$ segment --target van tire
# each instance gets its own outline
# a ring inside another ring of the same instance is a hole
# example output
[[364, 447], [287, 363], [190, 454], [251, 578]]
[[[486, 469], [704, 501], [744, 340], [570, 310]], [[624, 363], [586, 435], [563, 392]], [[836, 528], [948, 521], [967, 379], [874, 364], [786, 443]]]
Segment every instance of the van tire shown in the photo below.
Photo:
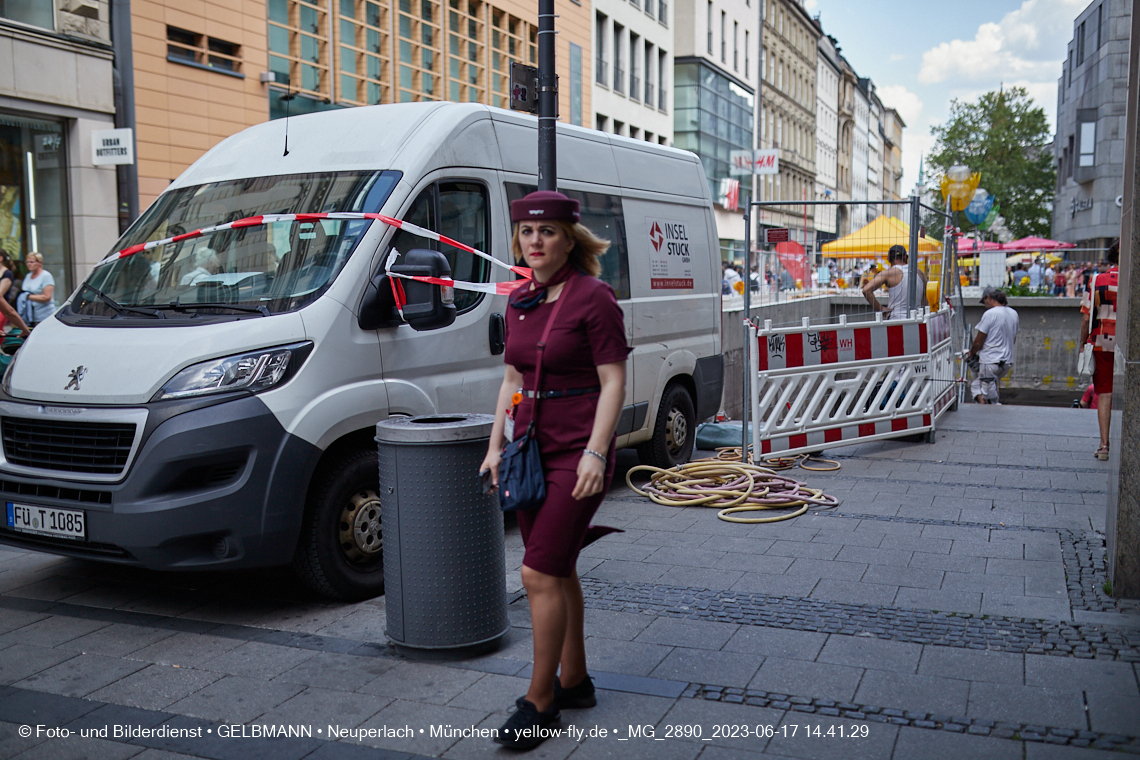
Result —
[[[378, 455], [375, 450], [358, 450], [329, 463], [317, 473], [309, 492], [299, 545], [293, 561], [294, 570], [305, 584], [318, 593], [331, 598], [347, 601], [360, 601], [380, 595], [384, 590], [382, 534], [378, 535], [380, 502], [379, 497]], [[360, 521], [363, 538], [355, 541], [352, 520], [354, 512]]]
[[693, 401], [687, 389], [679, 383], [673, 382], [666, 387], [659, 406], [651, 439], [639, 445], [637, 449], [639, 460], [644, 464], [667, 469], [688, 462], [694, 450], [696, 431], [696, 416]]

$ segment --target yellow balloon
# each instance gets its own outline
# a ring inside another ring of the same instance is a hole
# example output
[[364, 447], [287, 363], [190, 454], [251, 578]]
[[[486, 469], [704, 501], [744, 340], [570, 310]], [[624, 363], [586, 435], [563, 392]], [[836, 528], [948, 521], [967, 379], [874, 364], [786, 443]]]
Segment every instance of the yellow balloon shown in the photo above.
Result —
[[842, 289], [847, 288], [847, 282], [845, 278], [839, 278], [837, 281], [837, 286]]
[[743, 295], [745, 289], [745, 285], [743, 281], [736, 281], [733, 286], [734, 289], [738, 294]]

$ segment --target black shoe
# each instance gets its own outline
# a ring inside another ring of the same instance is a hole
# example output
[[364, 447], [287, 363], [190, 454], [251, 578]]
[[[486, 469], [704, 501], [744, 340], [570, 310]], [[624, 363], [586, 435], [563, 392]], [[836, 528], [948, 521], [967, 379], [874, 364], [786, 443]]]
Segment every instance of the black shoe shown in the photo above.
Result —
[[499, 730], [499, 734], [493, 741], [509, 749], [520, 750], [528, 750], [537, 746], [551, 735], [545, 732], [553, 724], [559, 720], [560, 716], [558, 705], [553, 703], [546, 712], [539, 712], [534, 704], [521, 697], [516, 700], [517, 709], [508, 719]]
[[563, 688], [557, 675], [554, 684], [554, 705], [560, 709], [580, 709], [591, 708], [597, 705], [596, 692], [591, 678], [587, 675], [579, 684], [570, 688]]

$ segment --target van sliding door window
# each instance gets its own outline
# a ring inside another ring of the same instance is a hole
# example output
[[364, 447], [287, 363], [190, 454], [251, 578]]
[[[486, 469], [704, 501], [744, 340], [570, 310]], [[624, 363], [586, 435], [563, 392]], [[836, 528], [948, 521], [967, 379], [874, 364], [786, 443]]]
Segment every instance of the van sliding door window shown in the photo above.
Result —
[[[404, 220], [434, 231], [485, 252], [489, 244], [489, 227], [487, 193], [485, 186], [476, 182], [449, 181], [436, 183], [423, 190], [403, 217]], [[400, 230], [392, 238], [392, 246], [404, 254], [414, 249], [423, 248], [441, 251], [450, 263], [453, 278], [460, 281], [485, 282], [489, 280], [489, 263], [473, 254]], [[484, 294], [469, 291], [455, 290], [455, 305], [460, 313], [474, 307]]]
[[[599, 277], [613, 288], [618, 300], [630, 298], [627, 236], [621, 198], [615, 195], [559, 189], [569, 197], [578, 200], [581, 206], [581, 223], [599, 237], [610, 241], [610, 248], [600, 259], [602, 271]], [[507, 182], [505, 186], [509, 201], [517, 200], [536, 190], [536, 186]]]

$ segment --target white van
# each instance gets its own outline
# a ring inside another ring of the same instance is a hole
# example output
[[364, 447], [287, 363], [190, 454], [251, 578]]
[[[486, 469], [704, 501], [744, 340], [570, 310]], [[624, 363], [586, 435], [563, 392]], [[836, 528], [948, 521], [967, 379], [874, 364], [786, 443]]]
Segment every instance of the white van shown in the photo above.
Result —
[[[37, 327], [3, 378], [0, 396], [0, 495], [8, 508], [0, 542], [65, 555], [168, 570], [238, 568], [293, 563], [311, 586], [333, 597], [361, 598], [381, 593], [384, 582], [374, 424], [388, 416], [492, 411], [502, 373], [504, 296], [456, 290], [452, 304], [443, 288], [407, 283], [409, 299], [426, 298], [427, 317], [416, 328], [399, 322], [383, 272], [390, 248], [436, 257], [457, 281], [507, 281], [513, 273], [461, 251], [369, 219], [256, 224], [161, 245], [98, 267], [54, 317]], [[115, 250], [257, 215], [329, 212], [380, 212], [441, 233], [506, 261], [509, 257], [509, 202], [536, 185], [537, 119], [475, 104], [421, 103], [345, 109], [268, 122], [245, 130], [211, 149], [168, 188], [119, 241]], [[633, 352], [618, 442], [663, 467], [688, 459], [697, 422], [717, 412], [722, 386], [719, 255], [709, 189], [700, 161], [691, 153], [559, 124], [559, 188], [582, 201], [583, 222], [612, 243], [601, 275], [617, 292]]]

